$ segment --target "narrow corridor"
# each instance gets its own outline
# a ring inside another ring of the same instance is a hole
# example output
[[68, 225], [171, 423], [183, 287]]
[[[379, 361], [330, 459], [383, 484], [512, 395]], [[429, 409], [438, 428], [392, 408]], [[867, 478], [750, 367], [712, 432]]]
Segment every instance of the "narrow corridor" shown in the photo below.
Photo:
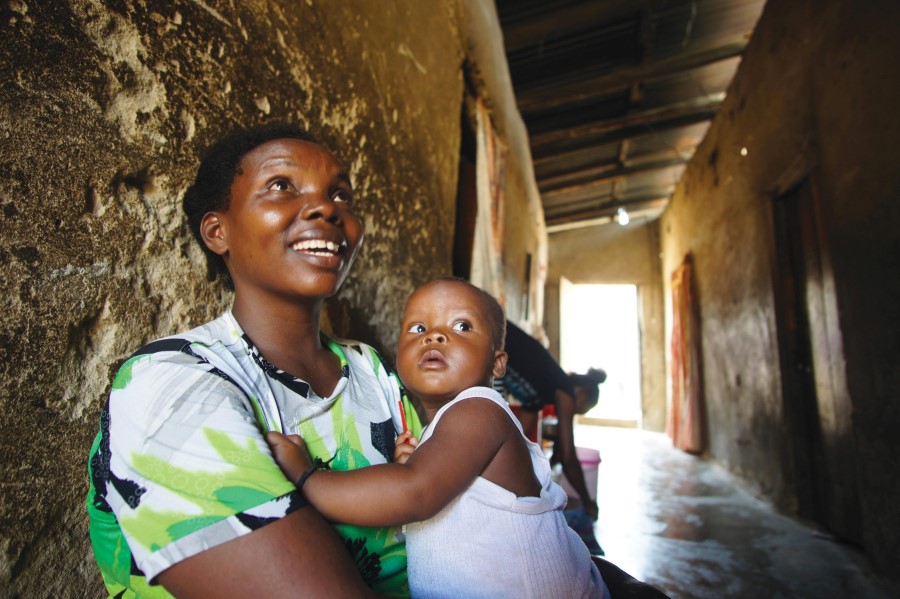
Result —
[[637, 577], [656, 586], [675, 599], [739, 597], [828, 598], [834, 597], [861, 598], [900, 597], [900, 588], [872, 576], [860, 552], [831, 538], [828, 534], [776, 513], [771, 507], [743, 490], [732, 476], [716, 464], [675, 450], [664, 434], [636, 430], [580, 425], [576, 429], [577, 445], [599, 449], [602, 457], [598, 477], [598, 502], [601, 514], [595, 527], [596, 535], [610, 561]]

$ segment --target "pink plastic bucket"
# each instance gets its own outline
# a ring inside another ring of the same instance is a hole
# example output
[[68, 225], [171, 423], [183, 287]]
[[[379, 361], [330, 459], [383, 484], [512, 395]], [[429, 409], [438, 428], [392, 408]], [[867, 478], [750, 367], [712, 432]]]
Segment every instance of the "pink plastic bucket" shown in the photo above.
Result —
[[[598, 482], [598, 468], [601, 460], [599, 451], [591, 448], [576, 447], [576, 453], [582, 468], [586, 486], [589, 494], [592, 500], [596, 501]], [[559, 482], [560, 486], [564, 489], [569, 497], [578, 499], [579, 495], [574, 489], [566, 478], [564, 473], [560, 475]]]

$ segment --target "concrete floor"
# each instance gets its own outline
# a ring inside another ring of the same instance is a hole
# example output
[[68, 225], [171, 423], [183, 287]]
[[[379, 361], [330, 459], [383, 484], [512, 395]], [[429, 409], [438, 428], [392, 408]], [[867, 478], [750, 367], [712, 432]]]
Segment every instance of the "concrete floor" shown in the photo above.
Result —
[[578, 425], [576, 431], [577, 445], [601, 450], [601, 462], [598, 475], [600, 517], [594, 529], [608, 559], [637, 578], [655, 585], [674, 599], [739, 597], [794, 598], [869, 598], [900, 597], [900, 587], [878, 579], [869, 572], [863, 554], [822, 532], [774, 512], [769, 505], [744, 492], [734, 478], [717, 465], [673, 449], [666, 435], [637, 430]]

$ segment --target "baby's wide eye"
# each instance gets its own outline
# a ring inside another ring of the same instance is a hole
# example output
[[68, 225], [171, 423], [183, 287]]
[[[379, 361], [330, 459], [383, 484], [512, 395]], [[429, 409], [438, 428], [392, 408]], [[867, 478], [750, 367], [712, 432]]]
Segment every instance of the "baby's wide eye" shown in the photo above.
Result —
[[344, 189], [337, 189], [333, 195], [333, 201], [338, 202], [343, 202], [352, 205], [353, 201], [353, 195], [351, 191]]
[[269, 185], [268, 189], [272, 191], [286, 191], [290, 189], [290, 184], [288, 181], [281, 179], [274, 181]]
[[411, 326], [408, 330], [409, 333], [424, 333], [425, 331], [425, 327], [424, 325], [420, 323], [416, 323]]
[[453, 330], [462, 331], [468, 331], [472, 329], [470, 323], [463, 321], [457, 321], [452, 326]]

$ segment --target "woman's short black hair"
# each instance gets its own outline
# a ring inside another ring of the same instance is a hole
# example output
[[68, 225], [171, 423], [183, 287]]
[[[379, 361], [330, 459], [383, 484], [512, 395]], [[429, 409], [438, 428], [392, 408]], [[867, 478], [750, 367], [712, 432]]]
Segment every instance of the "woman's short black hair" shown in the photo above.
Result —
[[599, 384], [603, 383], [607, 377], [606, 373], [603, 369], [590, 368], [586, 374], [570, 374], [569, 378], [573, 386], [581, 387], [584, 391], [586, 396], [588, 406], [593, 407], [598, 402], [599, 396]]
[[217, 276], [221, 276], [227, 288], [232, 289], [233, 285], [223, 258], [209, 249], [204, 242], [200, 233], [200, 226], [203, 218], [208, 212], [228, 210], [232, 184], [239, 171], [240, 162], [246, 154], [255, 148], [267, 142], [278, 139], [296, 139], [317, 143], [316, 139], [302, 128], [292, 124], [279, 123], [240, 129], [231, 132], [210, 147], [206, 152], [201, 162], [194, 182], [184, 194], [183, 207], [191, 232], [206, 256], [209, 280], [214, 280]]

